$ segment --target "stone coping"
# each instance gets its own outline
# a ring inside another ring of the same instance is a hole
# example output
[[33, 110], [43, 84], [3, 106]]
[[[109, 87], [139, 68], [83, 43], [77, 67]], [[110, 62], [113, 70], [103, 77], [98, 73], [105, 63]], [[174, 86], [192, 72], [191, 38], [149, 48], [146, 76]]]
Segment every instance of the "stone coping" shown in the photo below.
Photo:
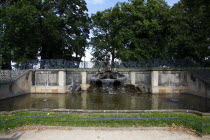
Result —
[[174, 112], [181, 113], [188, 113], [195, 114], [201, 116], [210, 117], [210, 113], [206, 112], [202, 112], [193, 110], [179, 109], [160, 110], [93, 110], [77, 109], [20, 109], [22, 110], [6, 111], [0, 111], [0, 115], [9, 115], [13, 114], [17, 112], [27, 112], [25, 111], [34, 112], [46, 112], [69, 113], [94, 113], [111, 114], [115, 114], [132, 113], [153, 113], [157, 112], [166, 113]]

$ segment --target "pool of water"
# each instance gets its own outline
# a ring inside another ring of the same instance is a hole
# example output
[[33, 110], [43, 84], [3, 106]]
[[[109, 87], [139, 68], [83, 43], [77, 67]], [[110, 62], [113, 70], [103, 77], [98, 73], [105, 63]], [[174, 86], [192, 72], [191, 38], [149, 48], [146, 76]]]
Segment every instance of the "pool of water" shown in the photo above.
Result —
[[131, 93], [121, 94], [113, 94], [91, 93], [74, 93], [70, 94], [28, 94], [16, 97], [3, 100], [0, 100], [0, 111], [8, 111], [22, 109], [42, 109], [46, 108], [53, 109], [78, 109], [101, 110], [148, 110], [169, 109], [188, 109], [200, 111], [205, 112], [210, 112], [210, 100], [203, 98], [186, 94], [161, 94], [157, 95], [147, 94], [135, 94]]

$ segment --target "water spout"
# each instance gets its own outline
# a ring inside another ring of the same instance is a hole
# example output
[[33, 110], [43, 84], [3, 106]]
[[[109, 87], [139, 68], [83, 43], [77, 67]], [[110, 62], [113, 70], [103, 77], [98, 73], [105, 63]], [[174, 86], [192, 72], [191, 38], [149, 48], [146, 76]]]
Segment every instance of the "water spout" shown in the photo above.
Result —
[[93, 89], [93, 91], [100, 91], [105, 92], [111, 94], [119, 93], [119, 90], [120, 92], [122, 88], [123, 89], [124, 82], [126, 79], [124, 75], [119, 73], [120, 72], [112, 71], [112, 68], [109, 62], [110, 61], [110, 57], [108, 54], [106, 57], [105, 55], [104, 65], [105, 63], [105, 68], [103, 68], [102, 72], [100, 72], [93, 76], [90, 80], [90, 84]]

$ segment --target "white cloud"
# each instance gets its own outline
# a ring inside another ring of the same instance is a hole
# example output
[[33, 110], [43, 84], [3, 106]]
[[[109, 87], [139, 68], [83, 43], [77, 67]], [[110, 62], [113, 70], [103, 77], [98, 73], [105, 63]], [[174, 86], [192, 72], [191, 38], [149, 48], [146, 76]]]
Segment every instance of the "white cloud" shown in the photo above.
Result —
[[105, 0], [87, 0], [88, 3], [95, 4], [95, 5], [98, 4], [104, 4]]

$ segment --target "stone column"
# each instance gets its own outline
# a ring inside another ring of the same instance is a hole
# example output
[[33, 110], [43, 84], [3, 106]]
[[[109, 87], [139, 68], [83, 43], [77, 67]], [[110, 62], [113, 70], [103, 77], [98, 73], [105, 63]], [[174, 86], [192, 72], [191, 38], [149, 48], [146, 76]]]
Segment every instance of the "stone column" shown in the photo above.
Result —
[[59, 93], [66, 93], [67, 92], [66, 89], [66, 71], [59, 71], [58, 74], [58, 85], [59, 87], [57, 91]]
[[81, 89], [85, 91], [89, 89], [88, 88], [91, 86], [88, 84], [87, 83], [87, 72], [83, 72], [81, 74], [82, 76], [82, 80]]
[[82, 78], [82, 84], [86, 84], [87, 82], [86, 83], [87, 76], [87, 72], [81, 72]]
[[132, 72], [131, 70], [130, 75], [131, 84], [134, 85], [136, 84], [136, 72]]
[[66, 86], [66, 72], [64, 71], [59, 71], [58, 74], [58, 85], [61, 86]]
[[159, 71], [152, 71], [151, 74], [151, 89], [152, 93], [159, 93], [158, 86], [159, 75]]

